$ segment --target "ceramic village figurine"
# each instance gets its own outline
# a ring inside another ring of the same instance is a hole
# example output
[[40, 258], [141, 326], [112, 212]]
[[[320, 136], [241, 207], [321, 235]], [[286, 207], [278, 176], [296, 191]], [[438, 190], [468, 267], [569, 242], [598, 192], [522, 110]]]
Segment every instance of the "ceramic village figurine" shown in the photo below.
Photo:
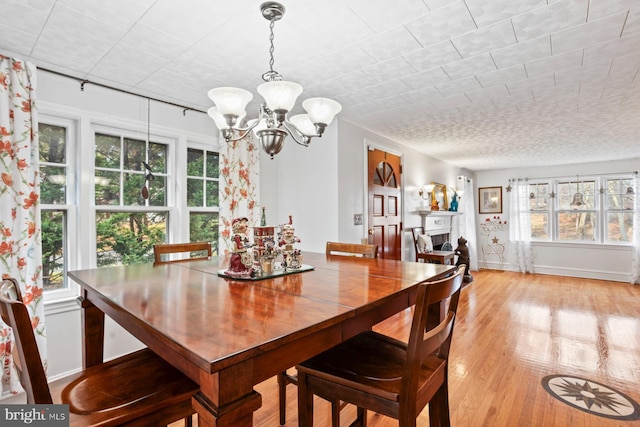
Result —
[[300, 239], [295, 234], [295, 229], [292, 224], [292, 220], [289, 216], [289, 223], [281, 226], [281, 236], [278, 245], [282, 248], [283, 260], [282, 266], [286, 269], [287, 268], [296, 269], [301, 267], [301, 251], [295, 248], [295, 244], [300, 242]]
[[473, 278], [469, 271], [470, 265], [469, 267], [470, 261], [469, 249], [467, 246], [467, 241], [464, 237], [460, 236], [458, 240], [458, 245], [455, 249], [454, 252], [457, 257], [456, 265], [457, 267], [465, 263], [464, 282], [469, 283], [473, 281]]
[[228, 275], [235, 277], [250, 277], [252, 273], [253, 255], [247, 250], [252, 247], [247, 236], [248, 222], [248, 218], [243, 217], [239, 218], [235, 218], [232, 222], [232, 232], [233, 230], [231, 255], [228, 269], [224, 272]]

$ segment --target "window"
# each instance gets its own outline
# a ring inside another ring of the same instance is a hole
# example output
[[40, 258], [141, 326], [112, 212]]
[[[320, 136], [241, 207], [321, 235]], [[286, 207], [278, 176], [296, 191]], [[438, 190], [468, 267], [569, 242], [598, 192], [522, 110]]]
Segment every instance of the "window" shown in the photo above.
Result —
[[219, 184], [219, 153], [196, 148], [188, 148], [187, 153], [187, 204], [189, 212], [189, 233], [190, 241], [207, 241], [212, 243], [212, 250], [214, 254], [218, 254], [219, 198], [218, 194]]
[[528, 188], [529, 192], [531, 220], [531, 236], [533, 241], [584, 242], [615, 244], [632, 242], [634, 198], [632, 176], [628, 175], [623, 177], [589, 177], [570, 179], [547, 180], [538, 182], [530, 181]]
[[607, 242], [633, 242], [632, 238], [634, 209], [634, 201], [633, 178], [611, 178], [605, 180], [606, 196], [605, 216], [606, 220], [605, 236]]
[[69, 268], [69, 241], [74, 238], [76, 232], [68, 227], [75, 217], [75, 192], [74, 188], [75, 172], [73, 168], [74, 160], [72, 154], [75, 141], [75, 123], [71, 121], [42, 115], [39, 125], [39, 156], [41, 184], [40, 204], [42, 243], [42, 266], [43, 288], [46, 292], [45, 299], [56, 298], [61, 298], [75, 295], [75, 289], [70, 289], [66, 276], [66, 272]]
[[118, 135], [95, 132], [95, 190], [97, 267], [151, 262], [153, 258], [153, 244], [165, 242], [168, 228], [167, 187], [167, 145]]

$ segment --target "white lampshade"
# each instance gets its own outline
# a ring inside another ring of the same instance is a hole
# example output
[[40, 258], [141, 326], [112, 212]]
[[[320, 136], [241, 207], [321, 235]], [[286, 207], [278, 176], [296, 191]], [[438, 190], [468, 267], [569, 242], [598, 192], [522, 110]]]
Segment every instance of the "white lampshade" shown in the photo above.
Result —
[[317, 134], [316, 128], [313, 123], [310, 119], [308, 114], [299, 114], [293, 116], [289, 118], [289, 121], [302, 133], [307, 136], [313, 136]]
[[[229, 126], [225, 119], [219, 111], [215, 105], [214, 107], [210, 107], [207, 111], [208, 115], [213, 119], [215, 124], [219, 130], [229, 129]], [[242, 111], [237, 120], [236, 123], [240, 124], [246, 115], [246, 111]]]
[[327, 98], [309, 98], [302, 102], [302, 107], [306, 110], [309, 115], [310, 119], [313, 123], [321, 123], [328, 126], [336, 115], [341, 111], [342, 107], [338, 102]]
[[211, 107], [207, 110], [207, 114], [213, 119], [216, 126], [220, 130], [226, 129], [229, 128], [223, 116], [219, 113], [218, 108], [214, 106], [215, 107]]
[[273, 81], [264, 83], [258, 86], [257, 91], [264, 98], [268, 108], [273, 111], [280, 110], [290, 111], [293, 107], [298, 96], [302, 93], [303, 89], [301, 85], [292, 82], [284, 81]]
[[218, 112], [222, 115], [231, 115], [239, 117], [245, 112], [247, 104], [252, 100], [253, 94], [246, 90], [238, 88], [228, 87], [220, 87], [209, 90], [208, 94], [209, 98], [213, 101], [218, 109]]

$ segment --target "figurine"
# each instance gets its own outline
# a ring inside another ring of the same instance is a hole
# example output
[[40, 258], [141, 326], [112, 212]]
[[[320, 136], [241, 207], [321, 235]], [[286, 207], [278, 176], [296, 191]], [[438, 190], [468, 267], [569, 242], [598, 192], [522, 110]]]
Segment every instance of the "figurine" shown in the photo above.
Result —
[[458, 240], [458, 245], [454, 251], [457, 256], [456, 266], [458, 267], [465, 263], [464, 282], [469, 283], [473, 281], [473, 277], [471, 275], [469, 271], [469, 266], [470, 260], [469, 249], [467, 246], [467, 241], [464, 237], [460, 236]]
[[253, 257], [251, 253], [246, 250], [251, 247], [252, 247], [247, 236], [248, 220], [245, 216], [241, 218], [235, 218], [232, 222], [232, 230], [233, 232], [231, 254], [229, 266], [225, 273], [231, 276], [238, 277], [250, 277], [252, 273]]
[[282, 246], [283, 261], [282, 266], [285, 268], [297, 269], [301, 267], [301, 251], [295, 248], [296, 243], [300, 242], [300, 239], [295, 234], [295, 230], [292, 224], [292, 219], [290, 215], [289, 219], [289, 223], [281, 226], [281, 236], [278, 243], [281, 248]]

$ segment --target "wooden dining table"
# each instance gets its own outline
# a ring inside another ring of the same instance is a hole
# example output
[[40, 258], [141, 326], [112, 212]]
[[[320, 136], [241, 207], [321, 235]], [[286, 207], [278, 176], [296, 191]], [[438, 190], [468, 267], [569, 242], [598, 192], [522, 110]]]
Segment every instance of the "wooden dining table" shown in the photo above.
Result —
[[87, 367], [103, 362], [105, 314], [153, 351], [200, 385], [200, 391], [191, 401], [199, 416], [199, 426], [235, 427], [252, 425], [254, 411], [261, 406], [261, 397], [253, 386], [367, 329], [412, 305], [418, 283], [445, 277], [453, 272], [455, 266], [329, 255], [304, 252], [302, 263], [311, 270], [255, 280], [239, 280], [219, 276], [226, 266], [224, 258], [159, 265], [145, 264], [69, 271], [68, 276], [80, 285], [83, 326], [83, 366]]

